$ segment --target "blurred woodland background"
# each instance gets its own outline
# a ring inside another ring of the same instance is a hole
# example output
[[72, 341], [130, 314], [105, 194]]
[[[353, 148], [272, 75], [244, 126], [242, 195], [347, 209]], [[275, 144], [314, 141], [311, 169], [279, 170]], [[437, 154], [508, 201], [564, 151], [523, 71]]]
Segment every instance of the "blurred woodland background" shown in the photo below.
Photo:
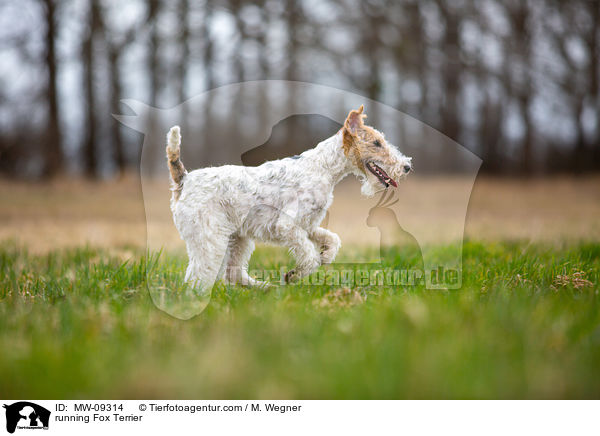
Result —
[[[310, 82], [340, 88], [385, 103], [428, 124], [473, 151], [484, 160], [482, 172], [502, 174], [529, 174], [580, 173], [600, 170], [600, 105], [599, 74], [600, 2], [592, 0], [422, 0], [336, 0], [253, 0], [3, 0], [0, 4], [0, 174], [34, 179], [64, 174], [83, 174], [91, 178], [108, 178], [139, 168], [142, 135], [118, 123], [111, 114], [128, 113], [119, 100], [130, 97], [165, 109], [212, 88], [241, 81], [275, 79]], [[316, 137], [294, 134], [302, 117], [286, 124], [285, 142], [301, 141], [300, 148], [311, 146], [324, 137], [318, 129], [304, 129]], [[204, 132], [211, 137], [223, 133], [216, 130], [208, 120]], [[294, 96], [261, 96], [262, 101], [275, 98], [294, 100]]]

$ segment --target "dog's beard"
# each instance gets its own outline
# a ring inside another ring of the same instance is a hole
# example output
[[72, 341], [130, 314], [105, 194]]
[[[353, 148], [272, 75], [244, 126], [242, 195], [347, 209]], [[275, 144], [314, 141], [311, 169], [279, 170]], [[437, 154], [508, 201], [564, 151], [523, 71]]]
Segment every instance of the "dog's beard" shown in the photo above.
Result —
[[358, 177], [361, 184], [361, 193], [363, 196], [370, 197], [374, 196], [376, 194], [377, 190], [367, 176], [362, 175]]

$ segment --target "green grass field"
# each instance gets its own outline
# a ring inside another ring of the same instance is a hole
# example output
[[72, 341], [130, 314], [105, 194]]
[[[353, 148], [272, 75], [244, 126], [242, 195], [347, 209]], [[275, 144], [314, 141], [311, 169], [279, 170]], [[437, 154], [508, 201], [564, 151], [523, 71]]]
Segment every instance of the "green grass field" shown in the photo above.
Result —
[[[88, 248], [34, 256], [8, 243], [0, 251], [0, 396], [7, 398], [257, 398], [600, 398], [600, 305], [599, 296], [600, 244], [590, 243], [566, 246], [468, 242], [463, 249], [463, 289], [451, 291], [431, 291], [419, 286], [341, 288], [328, 286], [289, 286], [263, 290], [217, 285], [207, 310], [189, 321], [177, 320], [155, 308], [145, 285], [147, 263], [141, 253], [127, 262], [106, 252]], [[290, 263], [284, 251], [261, 247], [253, 257], [252, 268], [276, 269]], [[152, 263], [150, 274], [181, 271], [186, 261], [183, 257], [170, 257], [168, 263]], [[414, 255], [387, 250], [385, 267], [415, 262]]]

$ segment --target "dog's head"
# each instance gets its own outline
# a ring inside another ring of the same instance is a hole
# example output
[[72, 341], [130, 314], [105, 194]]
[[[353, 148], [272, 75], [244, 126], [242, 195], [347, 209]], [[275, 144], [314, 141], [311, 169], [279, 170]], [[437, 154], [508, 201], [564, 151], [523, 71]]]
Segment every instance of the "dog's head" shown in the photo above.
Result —
[[358, 110], [352, 110], [345, 121], [343, 128], [343, 145], [344, 153], [351, 161], [355, 172], [362, 180], [361, 192], [367, 196], [372, 196], [377, 192], [390, 186], [397, 187], [397, 182], [406, 176], [412, 169], [412, 158], [405, 156], [394, 146], [387, 141], [382, 133], [371, 127], [365, 125], [363, 121], [366, 116], [363, 112], [362, 104]]

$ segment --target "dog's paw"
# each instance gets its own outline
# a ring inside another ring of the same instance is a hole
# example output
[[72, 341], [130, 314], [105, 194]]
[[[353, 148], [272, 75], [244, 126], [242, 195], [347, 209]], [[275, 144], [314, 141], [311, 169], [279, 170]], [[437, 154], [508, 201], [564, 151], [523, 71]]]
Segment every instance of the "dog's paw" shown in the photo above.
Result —
[[335, 259], [337, 254], [337, 249], [334, 247], [330, 247], [328, 246], [323, 248], [323, 249], [320, 253], [320, 259], [321, 265], [325, 265], [333, 263]]
[[330, 243], [323, 244], [320, 248], [320, 261], [321, 265], [325, 265], [333, 263], [335, 259], [340, 247], [341, 247], [341, 243], [340, 239], [336, 234], [332, 234]]
[[297, 282], [299, 279], [299, 277], [295, 269], [292, 269], [285, 274], [284, 279], [285, 283], [287, 284], [291, 284]]
[[321, 251], [320, 254], [320, 264], [323, 265], [329, 264], [333, 262], [336, 253], [331, 249], [327, 246], [323, 246]]

